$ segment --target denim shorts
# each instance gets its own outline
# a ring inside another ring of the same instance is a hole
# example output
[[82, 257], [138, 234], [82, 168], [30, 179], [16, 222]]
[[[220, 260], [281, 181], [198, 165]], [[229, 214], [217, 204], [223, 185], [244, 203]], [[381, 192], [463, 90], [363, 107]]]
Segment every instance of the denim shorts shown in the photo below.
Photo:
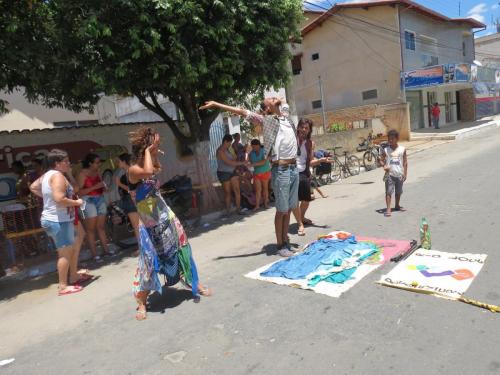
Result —
[[85, 208], [83, 211], [84, 219], [93, 218], [99, 216], [105, 216], [107, 213], [107, 206], [103, 195], [99, 196], [85, 196], [81, 198], [86, 202]]
[[292, 209], [296, 208], [298, 205], [299, 173], [297, 167], [294, 165], [287, 165], [283, 166], [273, 166], [272, 171], [272, 186], [275, 197], [275, 204], [277, 212], [286, 213]]
[[73, 221], [63, 222], [55, 222], [43, 219], [41, 221], [41, 225], [47, 234], [53, 241], [55, 245], [56, 249], [58, 249], [73, 245], [74, 243], [74, 225]]

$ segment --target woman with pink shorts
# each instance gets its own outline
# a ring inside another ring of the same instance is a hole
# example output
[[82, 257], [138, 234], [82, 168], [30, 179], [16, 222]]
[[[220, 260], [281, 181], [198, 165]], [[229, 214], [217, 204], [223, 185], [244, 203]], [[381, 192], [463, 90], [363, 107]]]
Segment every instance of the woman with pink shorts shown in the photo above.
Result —
[[271, 166], [264, 149], [258, 139], [252, 139], [251, 144], [252, 150], [249, 154], [249, 159], [254, 169], [254, 187], [256, 195], [256, 204], [254, 210], [258, 210], [260, 207], [261, 198], [263, 195], [264, 201], [264, 207], [269, 208], [269, 182], [271, 178]]

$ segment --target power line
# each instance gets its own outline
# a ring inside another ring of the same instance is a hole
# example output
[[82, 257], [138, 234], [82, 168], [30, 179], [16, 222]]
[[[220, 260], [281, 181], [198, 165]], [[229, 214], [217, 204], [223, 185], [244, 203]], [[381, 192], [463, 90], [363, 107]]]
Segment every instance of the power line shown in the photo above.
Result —
[[[378, 27], [378, 25], [371, 24], [370, 22], [364, 22], [363, 28], [360, 26], [356, 26], [358, 30], [368, 33], [372, 35], [377, 32], [384, 34], [386, 36], [378, 35], [379, 38], [397, 44], [400, 49], [401, 47], [401, 34], [398, 32], [394, 32], [394, 30], [390, 33], [387, 32], [385, 27]], [[334, 14], [327, 21], [347, 27], [352, 29], [353, 25], [349, 24], [347, 20], [342, 16]], [[440, 51], [440, 56], [447, 57], [451, 59], [455, 59], [457, 55], [450, 55], [444, 52], [445, 51]], [[421, 44], [434, 45], [434, 43], [430, 42], [426, 39], [417, 38], [416, 40], [418, 41], [422, 40]], [[377, 29], [370, 28], [366, 28], [365, 23], [372, 25]], [[452, 48], [456, 50], [462, 52], [462, 49]], [[353, 19], [360, 20], [353, 17], [348, 17]], [[433, 53], [433, 51], [426, 51], [429, 53]], [[477, 53], [479, 55], [483, 53]], [[392, 38], [396, 37], [396, 39]]]
[[[396, 35], [401, 39], [402, 35], [400, 31], [395, 29], [379, 25], [376, 24], [367, 20], [362, 19], [351, 16], [345, 15], [338, 15], [331, 12], [331, 8], [329, 9], [322, 6], [318, 4], [314, 4], [308, 1], [304, 2], [308, 4], [313, 5], [325, 11], [325, 13], [331, 16], [341, 17], [346, 18], [377, 28], [386, 32], [389, 32]], [[438, 47], [445, 48], [462, 52], [464, 50], [461, 48], [454, 47], [436, 42], [433, 42], [427, 39], [424, 39], [416, 35], [415, 36], [415, 40], [420, 42], [421, 44], [425, 44]], [[485, 54], [477, 52], [480, 56]], [[452, 57], [451, 55], [447, 57]], [[446, 56], [448, 55], [442, 54]], [[496, 56], [500, 57], [500, 55]]]

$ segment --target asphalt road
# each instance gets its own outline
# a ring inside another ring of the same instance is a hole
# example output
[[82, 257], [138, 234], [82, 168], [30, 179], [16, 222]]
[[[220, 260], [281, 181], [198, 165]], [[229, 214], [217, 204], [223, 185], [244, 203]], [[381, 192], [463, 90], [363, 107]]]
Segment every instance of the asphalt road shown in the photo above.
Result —
[[[202, 277], [216, 291], [214, 296], [194, 305], [187, 290], [168, 289], [162, 298], [155, 298], [146, 322], [136, 322], [130, 285], [136, 260], [127, 257], [94, 271], [101, 277], [76, 296], [55, 297], [54, 276], [0, 294], [0, 359], [14, 357], [16, 362], [0, 368], [0, 374], [363, 374], [500, 374], [500, 316], [473, 306], [381, 286], [374, 282], [393, 267], [390, 263], [375, 271], [338, 299], [300, 290], [243, 278], [243, 274], [272, 261], [272, 210], [242, 219], [230, 225], [226, 222], [211, 223], [207, 232], [191, 239]], [[500, 163], [500, 130], [491, 130], [466, 140], [446, 144], [410, 156], [409, 175], [402, 203], [409, 210], [386, 219], [376, 211], [384, 206], [381, 169], [324, 188], [331, 197], [313, 202], [309, 217], [325, 228], [309, 228], [304, 239], [292, 234], [292, 240], [301, 245], [333, 229], [344, 229], [360, 235], [399, 239], [417, 239], [420, 217], [429, 219], [434, 248], [441, 251], [483, 253], [489, 254], [485, 266], [468, 291], [470, 297], [500, 305], [499, 199]]]

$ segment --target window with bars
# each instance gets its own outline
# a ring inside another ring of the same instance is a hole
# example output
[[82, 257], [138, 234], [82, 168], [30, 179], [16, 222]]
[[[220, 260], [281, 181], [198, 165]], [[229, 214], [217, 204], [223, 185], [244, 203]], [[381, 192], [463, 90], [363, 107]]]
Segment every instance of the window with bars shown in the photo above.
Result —
[[322, 101], [320, 100], [316, 100], [312, 101], [312, 108], [314, 109], [318, 109], [322, 108]]
[[302, 56], [300, 55], [294, 55], [292, 59], [292, 69], [293, 75], [298, 75], [301, 73], [302, 69], [301, 60]]
[[374, 90], [367, 90], [362, 92], [362, 97], [364, 101], [368, 100], [375, 99], [378, 97], [378, 93], [377, 89], [372, 89]]
[[414, 32], [410, 31], [406, 31], [404, 32], [405, 40], [405, 45], [406, 49], [414, 51], [416, 50], [416, 35]]

